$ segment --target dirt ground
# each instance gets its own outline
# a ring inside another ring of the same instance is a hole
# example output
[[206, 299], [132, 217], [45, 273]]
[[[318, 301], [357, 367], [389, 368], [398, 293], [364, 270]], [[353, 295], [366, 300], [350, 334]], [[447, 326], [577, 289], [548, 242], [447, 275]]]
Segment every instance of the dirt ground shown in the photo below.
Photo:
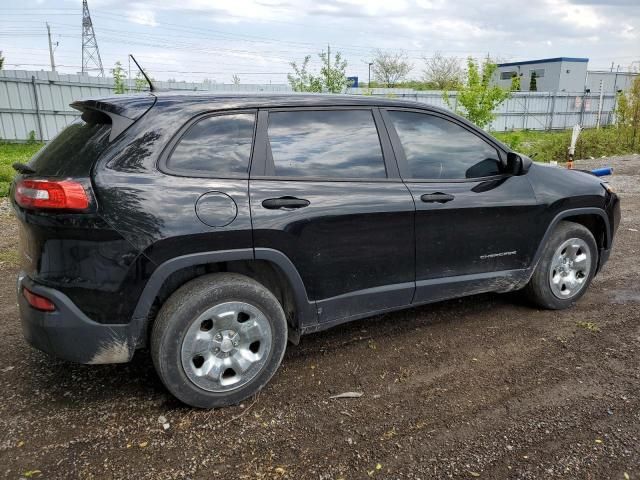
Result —
[[[139, 351], [131, 364], [108, 366], [81, 366], [54, 360], [28, 346], [22, 338], [15, 302], [16, 225], [4, 202], [0, 210], [0, 475], [9, 478], [148, 478], [235, 479], [252, 478], [341, 479], [517, 478], [640, 479], [640, 155], [578, 162], [580, 168], [612, 165], [616, 171], [610, 182], [622, 197], [622, 220], [609, 264], [574, 308], [560, 312], [534, 310], [510, 295], [482, 295], [363, 320], [304, 338], [299, 346], [290, 346], [279, 372], [261, 394], [236, 407], [207, 411], [185, 408], [166, 392], [155, 374], [148, 353]], [[332, 400], [328, 397], [346, 391], [363, 392], [360, 398]]]

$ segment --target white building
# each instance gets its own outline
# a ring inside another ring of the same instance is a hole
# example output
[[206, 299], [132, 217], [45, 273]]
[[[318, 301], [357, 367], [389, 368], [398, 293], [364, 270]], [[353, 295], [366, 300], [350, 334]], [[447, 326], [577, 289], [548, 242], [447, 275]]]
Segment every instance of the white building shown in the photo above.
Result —
[[605, 93], [621, 91], [629, 91], [636, 78], [640, 77], [640, 73], [630, 72], [602, 71], [587, 71], [586, 87], [592, 92], [600, 92], [600, 83], [602, 80], [603, 86], [603, 90]]
[[510, 89], [513, 75], [520, 77], [520, 91], [530, 91], [531, 77], [535, 74], [536, 91], [547, 92], [555, 91], [574, 92], [584, 92], [588, 58], [558, 57], [538, 60], [505, 63], [499, 64], [493, 79], [494, 83], [505, 89]]

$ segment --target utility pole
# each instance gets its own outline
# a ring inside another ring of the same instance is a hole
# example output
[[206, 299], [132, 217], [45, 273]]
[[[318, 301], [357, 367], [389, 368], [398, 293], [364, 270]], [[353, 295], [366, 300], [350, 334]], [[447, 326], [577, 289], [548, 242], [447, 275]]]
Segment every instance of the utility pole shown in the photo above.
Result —
[[371, 67], [373, 64], [372, 62], [368, 62], [368, 89], [371, 89], [370, 82], [371, 84]]
[[600, 80], [600, 90], [599, 97], [598, 112], [597, 116], [596, 129], [599, 129], [601, 124], [601, 117], [603, 105], [604, 88], [603, 84], [603, 80]]
[[51, 37], [50, 27], [48, 23], [46, 21], [46, 25], [48, 37], [48, 42], [50, 57], [51, 70], [52, 72], [56, 72], [54, 57], [52, 42]]
[[82, 73], [87, 73], [91, 70], [99, 72], [99, 76], [104, 77], [104, 71], [90, 15], [88, 7], [87, 0], [83, 0], [82, 7], [83, 7], [82, 28]]
[[327, 86], [329, 84], [330, 70], [331, 55], [330, 48], [330, 44], [328, 44], [328, 48], [327, 63], [328, 61], [327, 67], [326, 82]]

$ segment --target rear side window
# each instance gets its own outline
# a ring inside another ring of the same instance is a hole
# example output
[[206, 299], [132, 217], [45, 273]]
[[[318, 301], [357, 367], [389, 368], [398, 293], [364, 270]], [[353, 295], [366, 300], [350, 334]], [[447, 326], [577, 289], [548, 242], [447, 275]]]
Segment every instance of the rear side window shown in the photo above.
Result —
[[417, 179], [461, 179], [486, 177], [500, 174], [500, 158], [496, 149], [470, 131], [451, 121], [435, 116], [416, 112], [398, 111], [389, 111], [388, 113], [399, 136], [409, 168], [410, 178]]
[[242, 113], [207, 117], [191, 126], [178, 142], [167, 162], [167, 167], [172, 171], [188, 173], [196, 173], [208, 175], [247, 174], [249, 169], [249, 163], [254, 132], [255, 114], [249, 113]]
[[78, 177], [88, 176], [94, 163], [109, 144], [109, 137], [111, 130], [111, 120], [107, 115], [96, 112], [88, 111], [62, 131], [32, 158], [28, 165], [39, 175], [57, 177], [57, 176]]
[[334, 111], [307, 111], [273, 112], [269, 113], [268, 133], [275, 175], [289, 177], [371, 178], [386, 178], [386, 172], [379, 138], [371, 110], [336, 110]]

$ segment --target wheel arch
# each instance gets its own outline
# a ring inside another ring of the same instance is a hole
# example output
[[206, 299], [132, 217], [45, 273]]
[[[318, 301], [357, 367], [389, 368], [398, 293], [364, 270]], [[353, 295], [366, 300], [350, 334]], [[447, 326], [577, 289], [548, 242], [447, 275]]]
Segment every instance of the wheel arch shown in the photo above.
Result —
[[561, 221], [571, 221], [579, 224], [590, 230], [593, 235], [600, 250], [610, 248], [611, 244], [611, 233], [608, 216], [603, 209], [595, 207], [586, 207], [566, 210], [558, 213], [549, 224], [541, 241], [538, 247], [531, 266], [531, 269], [535, 268], [543, 253], [545, 247], [553, 231]]
[[146, 284], [134, 312], [132, 319], [131, 332], [137, 345], [142, 346], [147, 344], [149, 331], [159, 309], [166, 299], [181, 286], [192, 279], [208, 273], [219, 272], [230, 272], [243, 274], [258, 281], [271, 291], [279, 300], [285, 312], [291, 331], [290, 336], [292, 341], [297, 342], [301, 327], [318, 322], [315, 302], [309, 300], [301, 277], [295, 267], [286, 255], [274, 249], [243, 249], [209, 252], [200, 252], [181, 256], [168, 260], [157, 267]]

